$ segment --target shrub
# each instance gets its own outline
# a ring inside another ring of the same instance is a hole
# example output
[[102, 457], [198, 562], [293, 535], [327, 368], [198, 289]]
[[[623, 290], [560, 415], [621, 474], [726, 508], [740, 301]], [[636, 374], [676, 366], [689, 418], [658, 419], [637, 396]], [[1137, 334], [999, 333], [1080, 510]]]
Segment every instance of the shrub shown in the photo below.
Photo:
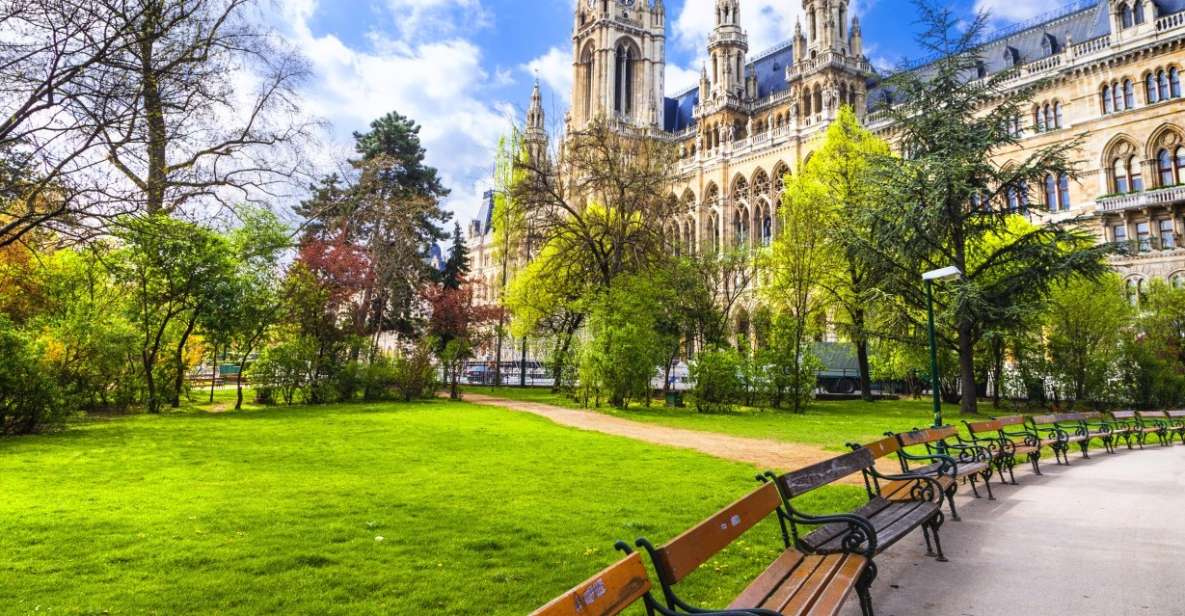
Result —
[[403, 400], [409, 402], [417, 399], [434, 397], [437, 385], [436, 369], [433, 363], [432, 345], [428, 342], [423, 342], [411, 352], [396, 359], [393, 364], [393, 385]]
[[41, 362], [43, 352], [20, 332], [14, 329], [6, 317], [0, 315], [0, 357], [6, 358], [0, 364], [0, 433], [8, 435], [34, 433], [61, 424], [68, 414], [69, 404], [62, 390], [50, 376]]
[[702, 351], [696, 358], [691, 367], [691, 376], [696, 383], [693, 391], [697, 411], [703, 413], [731, 412], [734, 404], [742, 393], [742, 384], [740, 376], [741, 360], [737, 351], [729, 348], [722, 348]]
[[377, 401], [389, 399], [396, 385], [396, 368], [392, 361], [384, 356], [379, 356], [367, 366], [364, 376], [363, 397], [365, 401]]

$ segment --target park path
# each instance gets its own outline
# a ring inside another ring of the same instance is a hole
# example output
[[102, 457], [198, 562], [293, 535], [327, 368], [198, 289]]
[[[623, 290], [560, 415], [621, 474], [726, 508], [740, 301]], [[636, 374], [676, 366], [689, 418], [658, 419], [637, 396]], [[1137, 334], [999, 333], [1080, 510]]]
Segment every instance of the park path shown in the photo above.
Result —
[[570, 409], [547, 404], [519, 401], [484, 395], [466, 393], [463, 399], [468, 402], [538, 415], [564, 426], [629, 438], [654, 444], [693, 450], [723, 459], [752, 464], [761, 469], [784, 471], [800, 468], [838, 455], [815, 446], [677, 428], [634, 421], [591, 411]]

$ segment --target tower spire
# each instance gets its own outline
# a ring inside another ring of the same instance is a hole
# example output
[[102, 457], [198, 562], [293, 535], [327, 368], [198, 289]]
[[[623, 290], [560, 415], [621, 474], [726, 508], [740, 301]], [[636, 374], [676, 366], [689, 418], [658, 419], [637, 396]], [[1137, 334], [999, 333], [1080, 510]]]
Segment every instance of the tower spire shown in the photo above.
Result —
[[547, 141], [547, 134], [545, 124], [545, 114], [543, 109], [540, 83], [536, 77], [531, 97], [531, 102], [527, 112], [526, 127], [524, 135], [524, 142], [532, 159], [540, 160], [546, 155]]

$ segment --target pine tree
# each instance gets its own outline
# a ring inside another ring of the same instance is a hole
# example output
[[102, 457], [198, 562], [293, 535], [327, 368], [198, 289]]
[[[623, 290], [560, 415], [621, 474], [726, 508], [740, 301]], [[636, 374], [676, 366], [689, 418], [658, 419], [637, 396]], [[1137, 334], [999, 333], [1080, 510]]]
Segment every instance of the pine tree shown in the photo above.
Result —
[[442, 276], [443, 284], [448, 289], [458, 289], [470, 271], [470, 260], [467, 247], [465, 243], [461, 228], [459, 223], [455, 223], [452, 243]]

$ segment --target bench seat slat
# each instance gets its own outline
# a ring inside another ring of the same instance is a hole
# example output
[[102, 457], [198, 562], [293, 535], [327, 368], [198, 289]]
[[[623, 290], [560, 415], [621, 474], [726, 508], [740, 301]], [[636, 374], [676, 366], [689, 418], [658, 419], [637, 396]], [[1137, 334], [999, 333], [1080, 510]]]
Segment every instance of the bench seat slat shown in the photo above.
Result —
[[821, 563], [805, 581], [801, 586], [790, 595], [787, 601], [769, 604], [767, 608], [775, 610], [782, 614], [796, 615], [807, 614], [816, 603], [820, 595], [832, 581], [845, 560], [844, 555], [834, 555], [820, 558]]
[[[934, 515], [938, 508], [936, 503], [920, 501], [891, 502], [877, 496], [855, 513], [869, 520], [877, 533], [877, 552], [885, 550], [910, 532], [925, 520]], [[847, 524], [835, 523], [822, 526], [805, 537], [801, 540], [814, 551], [825, 554], [843, 552], [843, 538], [848, 528]]]
[[797, 550], [789, 549], [784, 552], [743, 591], [728, 608], [749, 608], [765, 605], [772, 595], [787, 582], [787, 577], [802, 565], [806, 556]]
[[855, 555], [848, 555], [840, 566], [831, 582], [823, 591], [816, 603], [807, 614], [811, 616], [836, 616], [856, 584], [867, 565], [863, 557]]

